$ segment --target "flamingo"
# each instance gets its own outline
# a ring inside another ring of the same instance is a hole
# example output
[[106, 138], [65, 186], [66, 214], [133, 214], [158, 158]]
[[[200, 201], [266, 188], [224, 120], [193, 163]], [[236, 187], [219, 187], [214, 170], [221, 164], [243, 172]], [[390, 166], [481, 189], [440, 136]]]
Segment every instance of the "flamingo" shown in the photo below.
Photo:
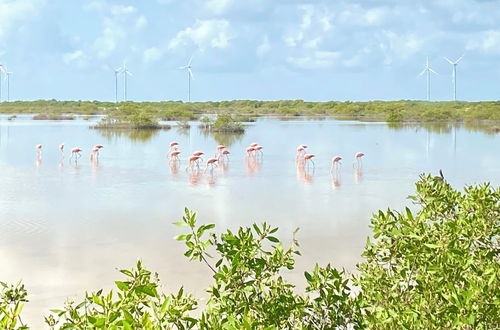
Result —
[[179, 157], [180, 151], [171, 151], [169, 155], [170, 160], [172, 161], [174, 160], [179, 161]]
[[307, 161], [313, 162], [312, 163], [314, 168], [315, 166], [315, 164], [312, 158], [316, 156], [313, 154], [305, 154], [303, 157], [305, 163], [307, 163]]
[[75, 161], [76, 163], [77, 159], [81, 157], [81, 153], [82, 149], [78, 147], [76, 147], [71, 149], [71, 155], [70, 160], [74, 157], [75, 157]]
[[224, 160], [224, 156], [226, 159], [227, 160], [229, 160], [229, 156], [230, 152], [228, 150], [224, 149], [221, 153], [218, 158], [220, 160]]
[[37, 144], [35, 147], [37, 150], [37, 154], [38, 158], [41, 158], [42, 152], [42, 146], [41, 144]]
[[98, 144], [93, 147], [99, 149], [101, 149], [105, 147], [102, 145]]
[[169, 152], [173, 151], [177, 151], [179, 147], [179, 143], [175, 141], [171, 141], [173, 142], [170, 142], [169, 147]]
[[100, 148], [99, 148], [96, 146], [94, 146], [91, 151], [90, 156], [90, 161], [98, 161], [98, 157]]
[[263, 146], [259, 145], [257, 145], [253, 147], [255, 152], [259, 152], [262, 156], [263, 155], [262, 148], [263, 150]]
[[194, 164], [196, 163], [197, 166], [199, 166], [199, 164], [198, 162], [200, 158], [200, 156], [193, 155], [188, 158], [188, 165], [186, 169], [186, 171], [190, 168], [192, 169]]
[[354, 157], [353, 166], [354, 167], [355, 167], [355, 163], [358, 169], [361, 168], [362, 164], [362, 160], [361, 159], [364, 155], [364, 153], [360, 152], [356, 152]]
[[330, 172], [332, 172], [335, 167], [335, 170], [338, 170], [339, 166], [341, 163], [342, 157], [338, 156], [334, 156], [333, 158], [332, 156]]
[[251, 147], [255, 147], [259, 145], [258, 143], [254, 142], [249, 145]]
[[62, 155], [64, 152], [64, 144], [63, 143], [59, 145], [59, 149], [61, 152]]
[[254, 155], [255, 148], [250, 146], [250, 148], [249, 146], [246, 150], [248, 156], [250, 156]]
[[307, 147], [306, 145], [299, 145], [296, 149], [296, 161], [299, 161], [301, 157], [305, 154], [305, 149], [306, 151]]
[[214, 158], [211, 158], [207, 159], [205, 171], [206, 172], [209, 166], [210, 166], [212, 170], [214, 166], [217, 166], [218, 159], [213, 157]]

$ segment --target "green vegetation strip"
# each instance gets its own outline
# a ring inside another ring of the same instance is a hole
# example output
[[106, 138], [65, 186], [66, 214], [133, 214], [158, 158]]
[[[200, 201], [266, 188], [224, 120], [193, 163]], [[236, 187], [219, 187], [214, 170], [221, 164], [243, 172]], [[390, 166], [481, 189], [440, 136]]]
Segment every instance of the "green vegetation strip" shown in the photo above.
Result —
[[291, 116], [343, 116], [350, 118], [395, 122], [412, 121], [439, 121], [484, 120], [500, 121], [500, 101], [480, 102], [432, 102], [403, 100], [399, 101], [343, 102], [307, 102], [300, 100], [266, 101], [240, 100], [233, 101], [184, 103], [180, 102], [142, 102], [138, 103], [130, 102], [116, 104], [109, 102], [87, 101], [70, 101], [40, 100], [28, 102], [24, 101], [0, 103], [0, 113], [32, 113], [46, 115], [79, 114], [87, 115], [100, 114], [116, 114], [122, 111], [127, 112], [134, 108], [137, 113], [145, 114], [155, 119], [176, 120], [184, 120], [198, 118], [203, 114], [226, 113], [235, 115], [256, 116], [268, 115]]

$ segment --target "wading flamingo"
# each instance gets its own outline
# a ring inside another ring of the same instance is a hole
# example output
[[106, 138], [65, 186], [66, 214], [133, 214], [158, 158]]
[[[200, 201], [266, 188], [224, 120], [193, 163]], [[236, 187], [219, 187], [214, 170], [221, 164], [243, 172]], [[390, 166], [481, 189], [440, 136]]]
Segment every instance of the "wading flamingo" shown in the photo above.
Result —
[[250, 146], [251, 147], [246, 148], [246, 152], [249, 157], [253, 156], [255, 151], [255, 148]]
[[169, 152], [172, 151], [177, 150], [179, 146], [179, 143], [175, 141], [171, 142], [170, 141], [169, 148]]
[[338, 156], [333, 156], [331, 160], [331, 165], [330, 172], [332, 172], [335, 168], [336, 172], [339, 168], [339, 167], [341, 164], [342, 157]]
[[303, 156], [304, 162], [308, 164], [308, 160], [309, 161], [313, 164], [313, 169], [315, 166], [315, 164], [312, 158], [316, 156], [313, 154], [306, 154]]
[[180, 151], [171, 151], [169, 155], [170, 161], [180, 161], [179, 157]]
[[362, 164], [362, 159], [361, 159], [364, 155], [364, 153], [360, 152], [356, 152], [354, 157], [353, 166], [354, 167], [361, 168]]
[[75, 157], [75, 162], [77, 162], [77, 159], [81, 157], [81, 153], [82, 149], [78, 147], [76, 147], [71, 149], [71, 153], [70, 162], [72, 158]]
[[254, 142], [249, 145], [251, 147], [255, 147], [259, 145], [258, 143]]
[[303, 158], [303, 157], [305, 153], [306, 148], [307, 150], [307, 146], [305, 145], [299, 145], [296, 149], [296, 161], [302, 160], [300, 159]]
[[194, 164], [196, 164], [197, 167], [199, 167], [199, 164], [200, 156], [191, 155], [188, 159], [188, 167], [187, 165], [186, 172], [189, 169], [193, 169]]
[[90, 156], [89, 158], [91, 162], [95, 161], [98, 162], [98, 157], [100, 148], [99, 148], [95, 146], [94, 146], [91, 151]]
[[224, 149], [221, 153], [218, 158], [221, 162], [222, 161], [225, 159], [228, 161], [229, 160], [229, 156], [230, 152], [228, 150]]
[[206, 172], [209, 167], [210, 166], [213, 171], [213, 169], [216, 165], [217, 166], [218, 159], [216, 158], [211, 158], [207, 159], [205, 171]]
[[261, 157], [263, 155], [262, 148], [263, 150], [263, 146], [259, 145], [257, 145], [252, 148], [254, 148], [254, 152], [256, 153], [260, 153]]
[[41, 158], [42, 152], [42, 146], [41, 144], [37, 144], [35, 147], [37, 150], [37, 157], [40, 158]]

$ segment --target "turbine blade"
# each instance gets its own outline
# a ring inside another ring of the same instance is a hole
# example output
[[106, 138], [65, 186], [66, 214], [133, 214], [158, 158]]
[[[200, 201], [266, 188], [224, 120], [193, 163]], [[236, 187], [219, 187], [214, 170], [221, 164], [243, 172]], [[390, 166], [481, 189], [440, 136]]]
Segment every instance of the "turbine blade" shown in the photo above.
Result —
[[127, 70], [124, 72], [130, 76], [134, 76], [133, 75], [130, 71]]
[[456, 64], [454, 63], [449, 59], [446, 57], [444, 57], [445, 60], [451, 64]]
[[433, 73], [435, 74], [439, 74], [431, 68], [429, 66], [428, 70]]
[[426, 67], [417, 77], [421, 76], [426, 73], [427, 69]]
[[188, 70], [189, 74], [194, 81], [194, 76], [192, 71], [189, 67], [187, 70]]
[[193, 56], [192, 54], [188, 62], [187, 66], [190, 66], [193, 58]]
[[180, 66], [182, 67], [178, 67], [178, 69], [185, 69], [189, 67], [187, 66]]
[[455, 64], [459, 64], [457, 63], [463, 58], [465, 54], [463, 54], [460, 58], [455, 61]]

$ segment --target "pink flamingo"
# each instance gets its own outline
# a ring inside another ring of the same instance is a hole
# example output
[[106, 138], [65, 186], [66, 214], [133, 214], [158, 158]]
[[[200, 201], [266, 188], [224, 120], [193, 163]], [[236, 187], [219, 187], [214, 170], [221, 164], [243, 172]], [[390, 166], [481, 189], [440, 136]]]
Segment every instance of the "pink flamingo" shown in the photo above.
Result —
[[172, 151], [174, 151], [178, 149], [179, 143], [175, 141], [171, 142], [170, 141], [169, 148], [169, 152]]
[[249, 146], [251, 147], [246, 148], [247, 155], [250, 157], [254, 155], [255, 149], [256, 148]]
[[35, 147], [37, 150], [37, 157], [40, 158], [41, 158], [42, 152], [42, 146], [41, 144], [37, 144]]
[[305, 151], [307, 148], [307, 146], [305, 145], [299, 145], [296, 149], [296, 161], [298, 161], [302, 158], [305, 153]]
[[354, 168], [356, 164], [356, 166], [358, 169], [361, 168], [362, 164], [362, 159], [361, 159], [365, 154], [361, 152], [356, 152], [354, 157], [353, 166]]
[[101, 149], [105, 147], [102, 145], [98, 144], [93, 147], [99, 149]]
[[341, 163], [342, 157], [338, 156], [334, 156], [333, 158], [332, 156], [331, 165], [330, 171], [331, 173], [334, 169], [337, 170], [338, 170]]
[[221, 161], [225, 160], [223, 159], [229, 160], [229, 156], [230, 152], [228, 150], [224, 149], [221, 153], [218, 158]]
[[255, 152], [257, 153], [257, 152], [261, 154], [262, 155], [263, 155], [262, 148], [263, 150], [263, 146], [259, 145], [257, 145], [253, 147]]
[[70, 161], [74, 156], [75, 158], [75, 162], [77, 162], [77, 159], [81, 157], [81, 153], [82, 149], [78, 147], [76, 147], [71, 149], [71, 154]]
[[315, 164], [312, 158], [316, 156], [313, 154], [305, 154], [303, 157], [305, 163], [307, 163], [309, 160], [313, 165], [314, 168], [315, 166]]
[[95, 146], [94, 146], [91, 151], [90, 156], [89, 158], [92, 163], [95, 159], [96, 163], [98, 161], [98, 157], [100, 148], [99, 148]]
[[217, 166], [218, 159], [216, 158], [211, 158], [207, 159], [205, 171], [206, 172], [209, 166], [210, 166], [213, 171], [213, 169], [216, 165]]
[[189, 169], [193, 169], [194, 164], [196, 164], [198, 168], [199, 166], [199, 164], [200, 156], [192, 155], [188, 158], [188, 165], [186, 169], [186, 172]]
[[179, 154], [182, 152], [178, 151], [171, 151], [169, 155], [170, 160], [172, 161], [176, 160], [174, 161], [178, 161], [180, 160], [179, 158]]
[[249, 145], [251, 147], [255, 147], [259, 145], [258, 143], [254, 142]]

